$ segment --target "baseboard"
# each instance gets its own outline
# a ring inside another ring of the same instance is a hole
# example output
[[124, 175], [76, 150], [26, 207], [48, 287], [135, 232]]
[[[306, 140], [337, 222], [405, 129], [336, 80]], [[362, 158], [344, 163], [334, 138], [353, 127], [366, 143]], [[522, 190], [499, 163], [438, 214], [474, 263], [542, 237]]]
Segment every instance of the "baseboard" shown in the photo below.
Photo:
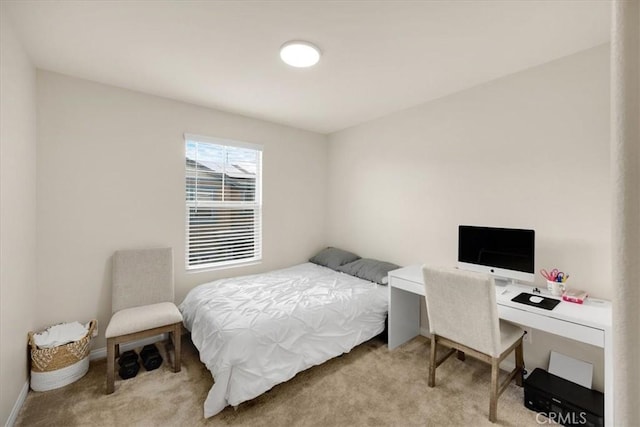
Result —
[[[139, 347], [165, 340], [168, 338], [166, 334], [160, 334], [151, 337], [140, 340], [128, 342], [120, 345], [120, 350], [121, 352], [130, 350]], [[89, 356], [90, 360], [102, 359], [107, 357], [107, 351], [106, 347], [102, 347], [91, 351]]]
[[427, 328], [422, 328], [421, 326], [420, 331], [420, 335], [424, 336], [425, 337], [429, 338], [432, 336]]
[[515, 362], [509, 359], [504, 359], [500, 364], [500, 369], [505, 371], [510, 372], [515, 369]]
[[20, 411], [24, 403], [28, 393], [29, 389], [29, 383], [30, 382], [26, 381], [23, 386], [13, 407], [5, 424], [5, 427], [13, 427]]

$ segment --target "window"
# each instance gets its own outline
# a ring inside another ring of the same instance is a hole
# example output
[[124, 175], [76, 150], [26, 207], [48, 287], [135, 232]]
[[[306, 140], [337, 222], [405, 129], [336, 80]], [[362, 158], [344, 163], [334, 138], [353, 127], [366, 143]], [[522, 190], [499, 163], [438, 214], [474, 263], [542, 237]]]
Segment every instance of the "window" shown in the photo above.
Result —
[[186, 235], [186, 268], [191, 269], [217, 267], [261, 260], [261, 177], [262, 147], [253, 144], [189, 135], [185, 135]]

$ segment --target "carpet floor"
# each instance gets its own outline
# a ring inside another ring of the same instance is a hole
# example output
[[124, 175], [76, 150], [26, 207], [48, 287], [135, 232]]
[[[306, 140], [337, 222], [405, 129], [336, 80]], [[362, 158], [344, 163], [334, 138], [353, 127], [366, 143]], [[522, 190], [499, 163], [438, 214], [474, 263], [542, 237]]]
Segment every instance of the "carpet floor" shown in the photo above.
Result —
[[427, 370], [429, 351], [429, 340], [420, 336], [392, 352], [377, 338], [354, 348], [351, 352], [300, 373], [291, 380], [248, 402], [242, 404], [235, 410], [230, 407], [210, 419], [203, 419], [203, 403], [213, 382], [211, 375], [200, 361], [197, 351], [186, 335], [183, 340], [182, 371], [176, 374], [172, 373], [163, 345], [158, 345], [165, 361], [157, 370], [146, 372], [143, 367], [135, 378], [127, 380], [116, 379], [115, 394], [104, 395], [106, 360], [92, 360], [88, 374], [76, 382], [65, 387], [47, 392], [29, 392], [16, 422], [17, 426], [332, 426], [436, 426], [445, 425], [480, 426], [502, 425], [507, 426], [538, 425], [536, 414], [523, 406], [523, 389], [511, 383], [499, 400], [497, 424], [488, 422], [490, 366], [469, 357], [463, 362], [453, 356], [437, 369], [436, 388], [427, 387]]

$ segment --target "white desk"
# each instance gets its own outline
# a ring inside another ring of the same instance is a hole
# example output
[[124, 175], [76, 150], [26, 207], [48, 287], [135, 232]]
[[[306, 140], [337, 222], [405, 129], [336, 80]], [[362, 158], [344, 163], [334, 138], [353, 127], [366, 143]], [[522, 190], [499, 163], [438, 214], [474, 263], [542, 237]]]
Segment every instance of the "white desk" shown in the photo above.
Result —
[[[521, 292], [532, 292], [532, 286], [510, 284], [504, 287], [496, 286], [496, 298], [500, 318], [529, 327], [600, 347], [604, 349], [605, 377], [605, 425], [610, 426], [614, 425], [613, 408], [613, 367], [611, 326], [612, 313], [611, 302], [589, 298], [582, 305], [561, 301], [552, 311], [510, 301]], [[388, 346], [391, 350], [420, 334], [420, 303], [425, 294], [421, 265], [412, 265], [389, 272], [389, 307], [388, 330]], [[544, 288], [543, 295], [547, 292]]]

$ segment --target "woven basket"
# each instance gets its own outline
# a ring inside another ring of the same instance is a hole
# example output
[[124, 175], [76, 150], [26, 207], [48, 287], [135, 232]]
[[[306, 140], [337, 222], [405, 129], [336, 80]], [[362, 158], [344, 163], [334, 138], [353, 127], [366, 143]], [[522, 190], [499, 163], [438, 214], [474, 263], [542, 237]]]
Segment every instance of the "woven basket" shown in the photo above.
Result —
[[44, 391], [58, 388], [71, 383], [85, 375], [88, 370], [89, 364], [89, 358], [90, 344], [92, 336], [97, 324], [97, 320], [91, 320], [88, 333], [81, 339], [64, 345], [48, 348], [38, 348], [33, 339], [34, 332], [29, 332], [29, 342], [31, 358], [31, 388], [35, 391]]

